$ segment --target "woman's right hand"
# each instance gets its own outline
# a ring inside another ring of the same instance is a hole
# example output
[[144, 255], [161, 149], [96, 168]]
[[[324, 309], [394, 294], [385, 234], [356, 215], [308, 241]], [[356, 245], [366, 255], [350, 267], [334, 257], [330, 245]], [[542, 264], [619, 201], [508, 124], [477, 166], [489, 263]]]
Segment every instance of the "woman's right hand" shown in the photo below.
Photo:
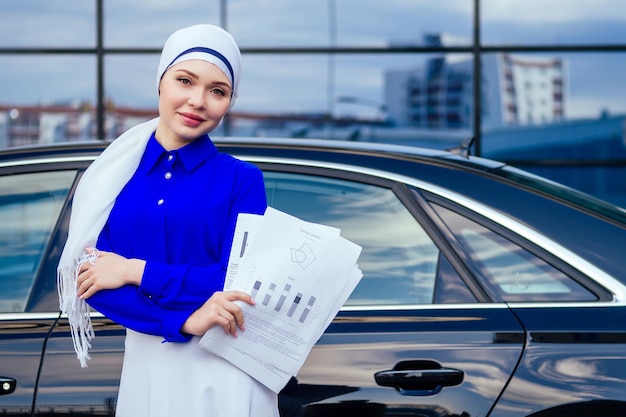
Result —
[[249, 294], [239, 291], [225, 291], [223, 292], [216, 292], [197, 310], [189, 317], [183, 325], [181, 330], [185, 333], [197, 336], [201, 336], [205, 334], [208, 329], [216, 325], [221, 326], [224, 330], [226, 334], [237, 335], [237, 329], [244, 330], [244, 323], [243, 310], [233, 301], [243, 301], [251, 305], [256, 304]]
[[77, 279], [77, 295], [82, 299], [87, 299], [102, 289], [115, 289], [130, 284], [139, 286], [144, 272], [146, 262], [143, 260], [126, 258], [122, 256], [112, 252], [99, 251], [93, 248], [87, 248], [86, 253], [95, 255], [93, 260], [82, 263]]

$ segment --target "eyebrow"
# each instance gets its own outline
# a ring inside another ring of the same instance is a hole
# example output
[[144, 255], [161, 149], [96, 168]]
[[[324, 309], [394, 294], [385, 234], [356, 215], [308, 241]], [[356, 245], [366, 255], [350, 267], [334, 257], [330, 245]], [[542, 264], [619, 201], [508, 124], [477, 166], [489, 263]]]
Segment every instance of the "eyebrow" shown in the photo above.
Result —
[[180, 69], [176, 69], [176, 72], [183, 72], [192, 77], [197, 79], [200, 77], [195, 73], [193, 72], [183, 68], [178, 68]]

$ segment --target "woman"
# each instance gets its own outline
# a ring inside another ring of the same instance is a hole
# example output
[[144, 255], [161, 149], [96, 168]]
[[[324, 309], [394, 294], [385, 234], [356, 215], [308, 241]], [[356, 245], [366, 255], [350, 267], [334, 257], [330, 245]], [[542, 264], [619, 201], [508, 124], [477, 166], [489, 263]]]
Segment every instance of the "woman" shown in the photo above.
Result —
[[249, 295], [239, 291], [222, 291], [232, 236], [238, 212], [263, 213], [267, 206], [262, 175], [258, 168], [217, 151], [208, 134], [216, 127], [233, 104], [239, 84], [240, 52], [233, 38], [217, 26], [197, 25], [176, 31], [165, 43], [158, 68], [159, 118], [135, 127], [116, 139], [90, 167], [83, 176], [75, 195], [69, 235], [59, 268], [59, 289], [62, 310], [68, 314], [76, 350], [82, 366], [86, 366], [87, 353], [93, 333], [85, 301], [106, 316], [127, 328], [123, 369], [117, 405], [117, 416], [148, 417], [169, 416], [278, 416], [277, 395], [231, 364], [198, 347], [199, 338], [212, 326], [220, 326], [233, 336], [244, 326], [243, 314], [235, 301], [255, 303]]

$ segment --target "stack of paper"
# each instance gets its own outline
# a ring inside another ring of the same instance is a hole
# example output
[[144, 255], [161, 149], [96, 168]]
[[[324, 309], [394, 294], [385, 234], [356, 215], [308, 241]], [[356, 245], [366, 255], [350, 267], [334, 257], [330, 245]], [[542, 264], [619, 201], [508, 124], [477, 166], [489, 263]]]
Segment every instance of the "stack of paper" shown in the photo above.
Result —
[[249, 293], [257, 302], [253, 307], [245, 303], [238, 303], [244, 312], [245, 330], [238, 332], [238, 338], [225, 334], [221, 327], [213, 327], [201, 339], [200, 346], [232, 363], [274, 391], [279, 392], [292, 376], [296, 376], [310, 351], [359, 282], [363, 275], [356, 264], [362, 248], [342, 237], [339, 229], [304, 221], [270, 207], [263, 215], [241, 214], [238, 219], [232, 245], [224, 290], [239, 290]]

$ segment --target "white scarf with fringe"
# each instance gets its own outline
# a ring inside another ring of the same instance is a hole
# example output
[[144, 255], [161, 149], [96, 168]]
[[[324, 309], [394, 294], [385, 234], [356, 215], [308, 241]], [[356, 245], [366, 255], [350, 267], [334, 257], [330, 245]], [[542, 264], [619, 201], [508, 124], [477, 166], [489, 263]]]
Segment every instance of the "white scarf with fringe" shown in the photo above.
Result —
[[68, 318], [75, 351], [82, 367], [87, 367], [88, 353], [94, 334], [90, 316], [90, 309], [86, 302], [77, 297], [77, 276], [82, 264], [89, 261], [94, 262], [95, 255], [87, 253], [86, 248], [95, 247], [99, 235], [107, 221], [110, 212], [118, 195], [137, 169], [148, 142], [158, 123], [158, 117], [131, 128], [112, 142], [84, 173], [77, 187], [73, 200], [68, 237], [61, 256], [57, 272], [57, 279], [60, 309]]

